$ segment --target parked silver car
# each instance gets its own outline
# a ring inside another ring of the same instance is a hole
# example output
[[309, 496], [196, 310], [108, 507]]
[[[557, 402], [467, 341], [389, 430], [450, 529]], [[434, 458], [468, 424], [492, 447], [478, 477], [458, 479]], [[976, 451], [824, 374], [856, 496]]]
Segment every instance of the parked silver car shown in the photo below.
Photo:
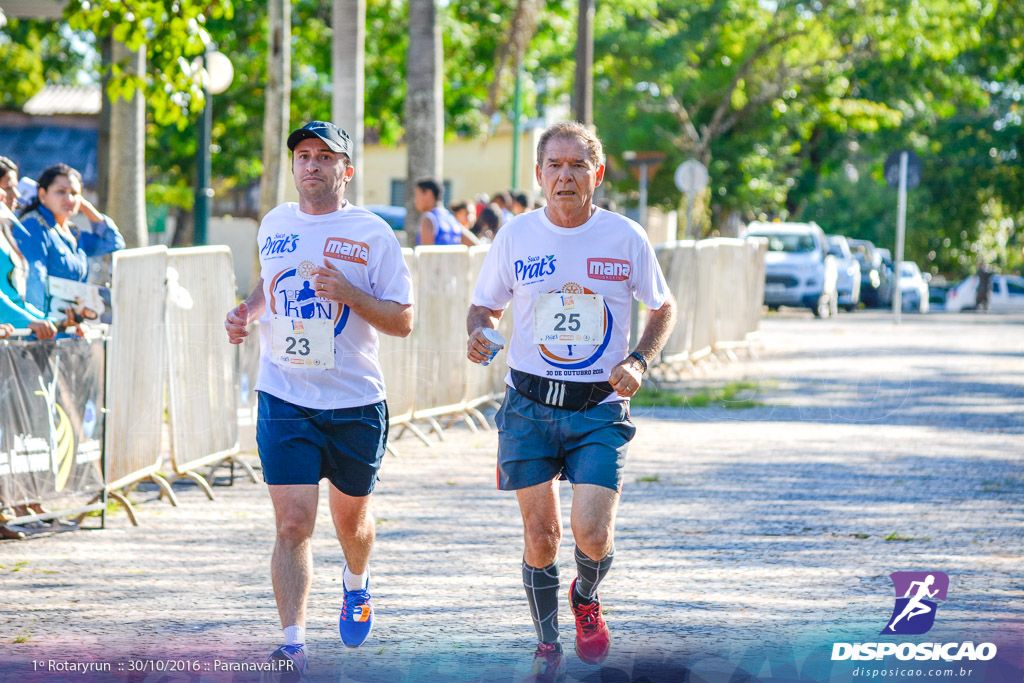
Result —
[[836, 291], [836, 260], [828, 252], [827, 238], [821, 228], [816, 223], [776, 223], [752, 222], [745, 230], [742, 237], [762, 237], [768, 239], [768, 251], [765, 258], [766, 278], [764, 303], [772, 310], [785, 306], [809, 308], [816, 317], [828, 317], [836, 314], [838, 307], [838, 299]]
[[846, 237], [838, 235], [828, 235], [829, 253], [836, 259], [838, 304], [848, 311], [853, 311], [860, 302], [861, 274], [860, 263], [854, 255], [847, 241]]
[[[993, 274], [990, 281], [989, 310], [997, 312], [1024, 312], [1024, 278], [1011, 275]], [[978, 275], [972, 275], [948, 290], [945, 307], [947, 312], [957, 312], [974, 309], [977, 301]]]
[[930, 304], [928, 281], [931, 277], [922, 274], [917, 264], [909, 261], [900, 262], [899, 283], [901, 294], [901, 302], [903, 311], [916, 311], [922, 313], [928, 313]]

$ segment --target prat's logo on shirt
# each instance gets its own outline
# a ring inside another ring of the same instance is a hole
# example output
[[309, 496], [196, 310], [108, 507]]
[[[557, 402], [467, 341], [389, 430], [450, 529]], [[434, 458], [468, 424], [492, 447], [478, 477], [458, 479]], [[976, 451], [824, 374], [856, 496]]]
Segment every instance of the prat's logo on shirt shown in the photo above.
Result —
[[619, 259], [605, 258], [592, 258], [588, 260], [588, 278], [607, 281], [624, 281], [629, 278], [631, 271], [631, 265], [629, 261]]
[[536, 281], [540, 281], [544, 276], [554, 274], [556, 259], [554, 255], [548, 255], [544, 256], [528, 256], [525, 261], [521, 260], [516, 260], [514, 264], [516, 281], [526, 283]]
[[326, 241], [323, 254], [328, 257], [360, 264], [367, 265], [369, 257], [369, 249], [368, 245], [364, 243], [342, 238], [331, 238]]
[[260, 255], [266, 259], [280, 258], [287, 254], [295, 252], [298, 247], [299, 241], [299, 235], [295, 234], [288, 234], [278, 233], [273, 236], [267, 236], [265, 241], [260, 250]]

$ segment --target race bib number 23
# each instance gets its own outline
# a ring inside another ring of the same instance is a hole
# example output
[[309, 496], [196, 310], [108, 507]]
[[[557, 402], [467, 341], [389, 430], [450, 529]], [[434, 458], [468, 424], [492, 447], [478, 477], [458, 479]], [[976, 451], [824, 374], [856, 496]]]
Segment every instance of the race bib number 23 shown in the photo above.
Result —
[[329, 319], [299, 319], [276, 315], [272, 319], [271, 351], [273, 361], [281, 366], [302, 369], [332, 369], [334, 365], [334, 330], [333, 321]]

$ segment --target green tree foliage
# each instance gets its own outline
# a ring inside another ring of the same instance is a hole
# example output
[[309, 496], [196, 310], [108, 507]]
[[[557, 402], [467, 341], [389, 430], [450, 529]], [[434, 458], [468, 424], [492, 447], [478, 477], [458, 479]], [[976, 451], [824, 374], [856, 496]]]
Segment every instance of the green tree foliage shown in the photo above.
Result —
[[[1022, 202], [1020, 120], [1022, 7], [1011, 0], [832, 1], [702, 0], [626, 0], [598, 10], [595, 119], [613, 158], [628, 150], [666, 152], [668, 170], [689, 157], [708, 164], [712, 183], [709, 204], [718, 223], [733, 210], [748, 218], [816, 219], [826, 230], [867, 238], [893, 248], [896, 194], [882, 182], [882, 162], [893, 149], [913, 147], [924, 160], [924, 181], [909, 202], [907, 255], [932, 269], [953, 272], [967, 268], [977, 254], [1012, 256], [1019, 241]], [[681, 200], [668, 171], [656, 176], [649, 191], [652, 201], [673, 206]], [[623, 179], [618, 186], [628, 189], [634, 181]]]
[[8, 19], [7, 24], [0, 29], [0, 81], [5, 84], [0, 90], [0, 109], [19, 109], [46, 84], [72, 85], [88, 78], [88, 70], [96, 67], [89, 60], [88, 50], [82, 49], [93, 40], [91, 34], [75, 31], [50, 21], [19, 19]]
[[129, 101], [140, 88], [145, 94], [148, 109], [159, 125], [177, 125], [182, 128], [203, 109], [204, 100], [200, 75], [193, 69], [192, 60], [204, 52], [211, 39], [206, 27], [207, 19], [230, 18], [232, 13], [231, 0], [175, 0], [168, 2], [157, 0], [70, 0], [65, 10], [65, 16], [73, 29], [92, 31], [96, 36], [109, 37], [134, 51], [146, 46], [147, 78], [126, 73], [122, 64], [111, 64], [108, 88], [110, 99], [123, 98]]

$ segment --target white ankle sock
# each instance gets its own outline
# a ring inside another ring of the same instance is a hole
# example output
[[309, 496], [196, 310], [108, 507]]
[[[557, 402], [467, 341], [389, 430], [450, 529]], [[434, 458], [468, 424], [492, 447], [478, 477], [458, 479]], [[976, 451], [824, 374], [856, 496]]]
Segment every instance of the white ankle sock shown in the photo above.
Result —
[[285, 645], [300, 645], [304, 644], [305, 636], [305, 627], [295, 625], [284, 628]]
[[344, 579], [345, 589], [349, 591], [366, 589], [368, 576], [368, 570], [358, 575], [352, 573], [346, 564], [343, 575]]

